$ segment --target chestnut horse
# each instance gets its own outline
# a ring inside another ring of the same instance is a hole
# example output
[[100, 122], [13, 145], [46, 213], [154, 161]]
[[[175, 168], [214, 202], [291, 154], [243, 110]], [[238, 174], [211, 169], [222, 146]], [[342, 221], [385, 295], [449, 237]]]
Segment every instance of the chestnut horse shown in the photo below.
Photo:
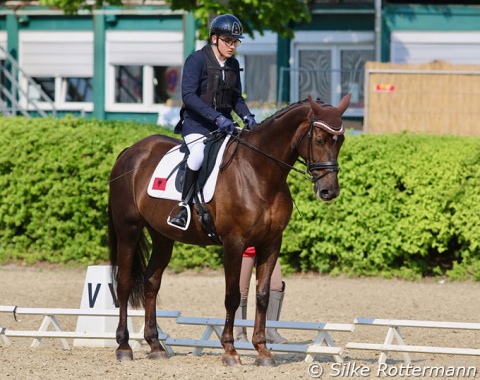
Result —
[[[250, 246], [256, 247], [257, 263], [256, 311], [252, 342], [258, 353], [256, 360], [257, 365], [275, 366], [274, 357], [266, 345], [265, 328], [271, 275], [281, 247], [282, 235], [290, 220], [293, 201], [286, 181], [290, 170], [301, 170], [293, 166], [300, 156], [307, 168], [303, 172], [312, 183], [316, 197], [324, 201], [330, 201], [339, 195], [337, 158], [344, 139], [342, 116], [348, 107], [350, 98], [347, 94], [336, 107], [313, 101], [311, 97], [303, 101], [292, 104], [263, 121], [252, 131], [233, 136], [225, 152], [224, 165], [218, 176], [214, 197], [207, 207], [215, 224], [216, 231], [223, 245], [223, 262], [225, 277], [225, 300], [226, 318], [221, 340], [224, 351], [221, 362], [228, 366], [240, 365], [241, 361], [234, 346], [233, 326], [235, 313], [240, 301], [239, 281], [243, 251]], [[127, 326], [127, 308], [129, 300], [133, 307], [143, 306], [145, 310], [145, 323], [144, 336], [151, 349], [148, 357], [155, 360], [169, 357], [159, 340], [156, 325], [156, 301], [164, 271], [170, 261], [174, 241], [202, 246], [215, 244], [203, 231], [192, 210], [192, 221], [186, 231], [167, 225], [167, 216], [178, 202], [153, 198], [147, 194], [148, 184], [158, 162], [173, 147], [182, 142], [176, 139], [155, 134], [139, 141], [124, 151], [118, 158], [111, 172], [110, 178], [108, 230], [113, 279], [116, 284], [119, 307], [119, 322], [116, 332], [117, 347], [116, 354], [117, 360], [133, 360], [133, 353], [129, 343], [129, 334]], [[145, 228], [150, 236], [152, 249], [149, 253]]]

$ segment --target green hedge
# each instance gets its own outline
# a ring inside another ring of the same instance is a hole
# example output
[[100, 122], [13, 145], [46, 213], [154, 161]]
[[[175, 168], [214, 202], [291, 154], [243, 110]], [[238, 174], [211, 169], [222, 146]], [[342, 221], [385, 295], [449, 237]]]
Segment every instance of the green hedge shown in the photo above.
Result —
[[480, 233], [479, 203], [480, 199], [480, 139], [448, 136], [415, 135], [401, 134], [377, 136], [372, 135], [348, 136], [340, 154], [340, 176], [341, 196], [332, 203], [310, 203], [313, 197], [310, 187], [290, 176], [292, 191], [300, 212], [295, 212], [285, 235], [283, 250], [287, 262], [293, 262], [303, 271], [311, 270], [323, 273], [342, 273], [352, 275], [371, 275], [387, 277], [417, 278], [422, 276], [445, 275], [459, 279], [472, 278], [480, 281], [480, 251], [478, 240]]
[[[381, 136], [365, 135], [356, 136], [348, 135], [340, 156], [341, 197], [330, 203], [323, 203], [313, 197], [312, 184], [293, 171], [289, 179], [295, 206], [291, 222], [284, 234], [281, 259], [285, 272], [312, 271], [323, 273], [411, 278], [445, 275], [458, 279], [480, 279], [480, 249], [476, 239], [480, 234], [479, 198], [480, 192], [480, 139], [448, 136], [431, 136], [407, 134]], [[155, 133], [172, 134], [170, 130], [158, 126], [120, 122], [106, 122], [68, 117], [60, 120], [13, 118], [0, 118], [0, 136], [2, 143], [0, 155], [0, 263], [19, 262], [30, 264], [38, 262], [94, 264], [106, 261], [108, 257], [106, 242], [106, 212], [109, 172], [118, 154], [127, 146], [144, 137]], [[175, 270], [204, 267], [219, 268], [222, 260], [220, 247], [197, 247], [177, 244], [170, 266]]]

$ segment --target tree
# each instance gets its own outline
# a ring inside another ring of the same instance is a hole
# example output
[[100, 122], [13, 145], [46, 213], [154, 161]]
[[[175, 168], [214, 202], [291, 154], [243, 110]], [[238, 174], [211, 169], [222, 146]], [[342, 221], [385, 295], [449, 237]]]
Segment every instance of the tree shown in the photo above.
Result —
[[[196, 20], [200, 39], [207, 39], [209, 35], [209, 25], [212, 19], [219, 14], [228, 13], [234, 14], [242, 21], [244, 32], [253, 37], [253, 32], [257, 31], [263, 34], [265, 30], [270, 30], [284, 37], [293, 37], [292, 23], [310, 22], [311, 17], [308, 5], [311, 0], [215, 0], [166, 0], [172, 10], [184, 10], [193, 13]], [[41, 4], [63, 9], [66, 14], [75, 14], [81, 9], [93, 10], [106, 5], [123, 6], [122, 0], [95, 0], [94, 4], [89, 5], [85, 0], [40, 0]]]
[[311, 18], [307, 2], [296, 0], [224, 0], [222, 1], [210, 0], [199, 1], [195, 0], [172, 0], [167, 2], [171, 4], [172, 10], [178, 10], [182, 9], [193, 13], [198, 23], [198, 28], [201, 40], [209, 38], [209, 25], [212, 19], [217, 15], [225, 13], [231, 13], [238, 17], [242, 22], [245, 32], [253, 37], [253, 31], [259, 31], [262, 35], [266, 28], [284, 37], [293, 37], [292, 22], [309, 22]]

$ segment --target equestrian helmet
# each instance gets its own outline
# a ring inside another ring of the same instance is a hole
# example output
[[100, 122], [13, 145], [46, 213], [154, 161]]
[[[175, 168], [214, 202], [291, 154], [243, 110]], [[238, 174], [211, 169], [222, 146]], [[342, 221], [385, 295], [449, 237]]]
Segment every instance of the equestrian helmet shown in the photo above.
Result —
[[210, 28], [210, 37], [213, 35], [223, 35], [228, 37], [239, 38], [239, 39], [244, 38], [243, 33], [243, 28], [241, 23], [238, 18], [230, 14], [225, 14], [216, 17], [211, 23]]

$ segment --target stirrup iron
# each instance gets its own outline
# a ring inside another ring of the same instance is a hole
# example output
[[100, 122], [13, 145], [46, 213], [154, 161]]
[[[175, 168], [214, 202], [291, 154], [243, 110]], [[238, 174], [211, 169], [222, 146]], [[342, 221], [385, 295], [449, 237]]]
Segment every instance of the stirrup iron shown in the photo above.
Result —
[[[188, 229], [191, 219], [191, 213], [190, 209], [189, 204], [182, 202], [180, 202], [171, 210], [168, 216], [167, 220], [167, 224], [171, 226], [185, 231], [186, 230]], [[182, 227], [175, 224], [171, 223], [171, 215], [181, 207], [185, 208], [187, 212], [187, 218], [186, 222], [185, 227]]]

